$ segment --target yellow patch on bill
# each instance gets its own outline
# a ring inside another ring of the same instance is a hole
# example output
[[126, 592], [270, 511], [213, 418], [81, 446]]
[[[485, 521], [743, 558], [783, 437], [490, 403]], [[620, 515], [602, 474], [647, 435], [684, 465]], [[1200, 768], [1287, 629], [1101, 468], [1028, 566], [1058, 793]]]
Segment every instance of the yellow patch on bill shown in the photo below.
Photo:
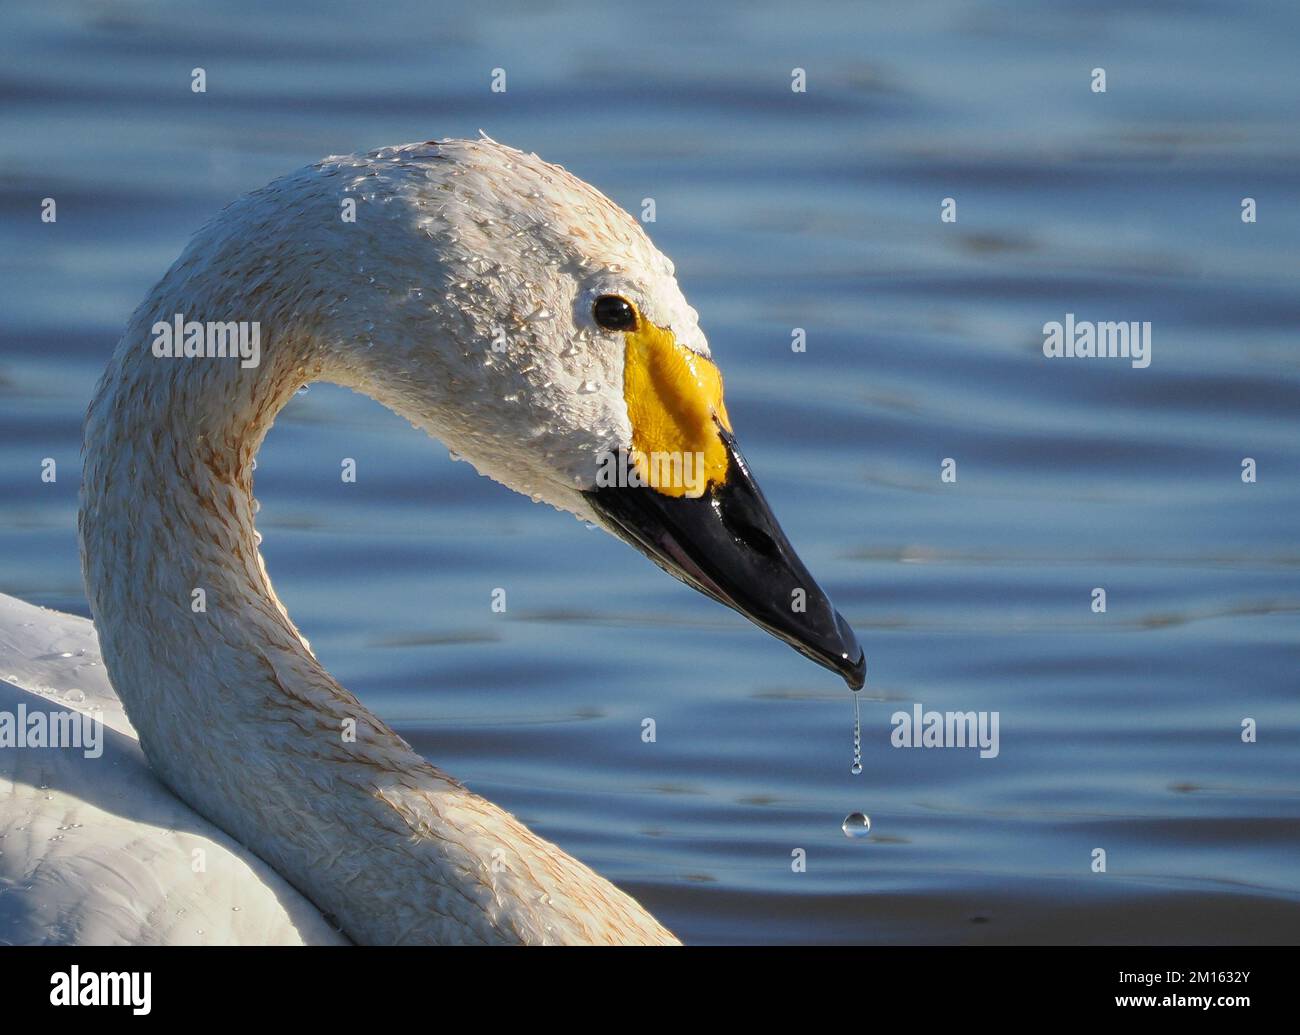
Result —
[[[642, 318], [635, 330], [626, 333], [624, 391], [633, 433], [633, 457], [642, 480], [667, 496], [700, 496], [709, 483], [720, 484], [726, 480], [728, 452], [718, 433], [714, 418], [730, 432], [731, 426], [724, 406], [721, 374], [712, 362], [678, 343], [672, 333]], [[663, 472], [689, 472], [685, 477], [665, 476]]]

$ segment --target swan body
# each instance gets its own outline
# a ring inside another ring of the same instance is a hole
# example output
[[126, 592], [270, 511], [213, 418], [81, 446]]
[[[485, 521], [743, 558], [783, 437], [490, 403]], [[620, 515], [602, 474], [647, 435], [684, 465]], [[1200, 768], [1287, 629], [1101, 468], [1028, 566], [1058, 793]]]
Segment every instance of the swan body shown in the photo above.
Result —
[[348, 940], [325, 920], [318, 909], [259, 858], [195, 812], [159, 782], [144, 757], [136, 735], [103, 669], [93, 625], [84, 619], [49, 611], [0, 594], [0, 714], [73, 713], [102, 721], [102, 736], [93, 752], [52, 747], [0, 750], [0, 944], [343, 944]]
[[[377, 399], [508, 487], [605, 526], [670, 571], [861, 685], [862, 650], [782, 537], [734, 444], [707, 344], [664, 259], [633, 220], [600, 193], [556, 166], [487, 140], [415, 144], [324, 160], [234, 202], [198, 234], [130, 320], [87, 413], [79, 527], [83, 572], [105, 671], [123, 708], [98, 686], [112, 725], [114, 758], [162, 815], [211, 846], [204, 878], [179, 881], [199, 897], [217, 886], [257, 893], [260, 930], [226, 927], [229, 937], [376, 943], [672, 943], [674, 937], [628, 895], [424, 759], [325, 672], [275, 596], [259, 553], [252, 494], [254, 456], [280, 408], [306, 382], [340, 383]], [[599, 465], [612, 453], [660, 446], [694, 450], [709, 459], [707, 487], [601, 487]], [[119, 881], [121, 908], [147, 914], [99, 924], [35, 919], [23, 931], [97, 940], [161, 938], [159, 892], [125, 903], [146, 881], [142, 876]], [[160, 328], [180, 320], [205, 325], [251, 322], [261, 331], [256, 365], [221, 355], [159, 349]], [[120, 875], [156, 864], [173, 876], [191, 842], [151, 829], [146, 840], [103, 844], [107, 868]], [[93, 861], [47, 852], [37, 870], [70, 887]], [[789, 614], [790, 586], [812, 594], [806, 613]], [[65, 635], [90, 643], [91, 630], [62, 618]], [[146, 778], [142, 758], [186, 809]], [[95, 795], [70, 783], [66, 795], [93, 803]], [[596, 300], [617, 298], [615, 325]], [[82, 915], [100, 906], [83, 885]], [[48, 825], [53, 806], [34, 809]]]

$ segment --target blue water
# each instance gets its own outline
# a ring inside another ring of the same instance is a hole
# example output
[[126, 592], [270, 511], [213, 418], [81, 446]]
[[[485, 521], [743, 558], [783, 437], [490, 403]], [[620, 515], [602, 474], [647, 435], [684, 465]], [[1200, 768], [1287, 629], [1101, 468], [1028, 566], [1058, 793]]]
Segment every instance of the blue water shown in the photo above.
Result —
[[[971, 3], [841, 5], [675, 3], [614, 13], [604, 4], [343, 5], [11, 3], [6, 3], [0, 94], [0, 234], [0, 591], [84, 615], [74, 536], [80, 416], [127, 316], [197, 228], [232, 197], [322, 155], [479, 131], [567, 166], [634, 212], [655, 197], [654, 240], [672, 257], [727, 377], [728, 407], [750, 462], [792, 541], [858, 631], [870, 659], [863, 708], [864, 774], [851, 776], [852, 699], [837, 679], [661, 573], [608, 536], [498, 488], [375, 404], [324, 385], [292, 401], [260, 456], [257, 483], [265, 555], [278, 592], [328, 668], [432, 759], [631, 891], [687, 941], [1166, 942], [1295, 941], [1300, 932], [1300, 350], [1300, 135], [1296, 132], [1298, 7], [1283, 4]], [[1082, 319], [1152, 321], [1152, 364], [1043, 358], [1041, 325], [1070, 311]], [[891, 748], [890, 715], [913, 706], [1000, 713], [1001, 754]], [[850, 842], [840, 824], [854, 810], [871, 816], [872, 836]], [[358, 483], [340, 483], [339, 457], [358, 459]], [[207, 69], [207, 94], [189, 91], [193, 67]], [[45, 196], [57, 198], [58, 223], [38, 219]], [[42, 457], [58, 460], [58, 482], [40, 481]], [[789, 90], [793, 67], [807, 69], [808, 93]], [[957, 199], [957, 223], [939, 221], [942, 198]], [[807, 353], [790, 351], [791, 327], [807, 330]], [[491, 613], [493, 588], [508, 589], [508, 612]], [[1095, 66], [1107, 68], [1107, 93], [1088, 89]], [[495, 67], [507, 70], [506, 94], [487, 89]], [[1240, 221], [1245, 196], [1257, 199], [1258, 223]], [[1090, 610], [1092, 588], [1107, 589], [1107, 613]], [[1257, 460], [1258, 482], [1242, 483], [1242, 458]], [[1245, 717], [1258, 723], [1258, 743], [1240, 740]], [[641, 742], [642, 719], [656, 720], [657, 742]], [[955, 484], [938, 477], [947, 457], [959, 465]]]

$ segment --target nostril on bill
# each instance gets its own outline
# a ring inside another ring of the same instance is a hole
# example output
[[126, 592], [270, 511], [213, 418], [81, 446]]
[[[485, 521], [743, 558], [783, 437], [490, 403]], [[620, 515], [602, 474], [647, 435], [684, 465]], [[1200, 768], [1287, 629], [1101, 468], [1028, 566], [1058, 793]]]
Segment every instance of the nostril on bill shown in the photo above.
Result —
[[724, 509], [722, 513], [724, 522], [730, 533], [738, 540], [760, 555], [767, 557], [775, 557], [780, 552], [774, 540], [768, 534], [749, 522], [739, 518], [729, 517]]

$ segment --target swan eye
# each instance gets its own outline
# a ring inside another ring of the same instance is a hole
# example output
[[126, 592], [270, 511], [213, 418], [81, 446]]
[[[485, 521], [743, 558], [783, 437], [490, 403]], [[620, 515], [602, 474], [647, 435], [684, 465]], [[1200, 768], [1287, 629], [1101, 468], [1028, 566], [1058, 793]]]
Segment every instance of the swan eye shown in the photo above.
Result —
[[598, 325], [606, 330], [619, 331], [631, 331], [637, 327], [637, 313], [632, 304], [622, 297], [614, 295], [606, 295], [597, 298], [593, 305], [593, 318]]

